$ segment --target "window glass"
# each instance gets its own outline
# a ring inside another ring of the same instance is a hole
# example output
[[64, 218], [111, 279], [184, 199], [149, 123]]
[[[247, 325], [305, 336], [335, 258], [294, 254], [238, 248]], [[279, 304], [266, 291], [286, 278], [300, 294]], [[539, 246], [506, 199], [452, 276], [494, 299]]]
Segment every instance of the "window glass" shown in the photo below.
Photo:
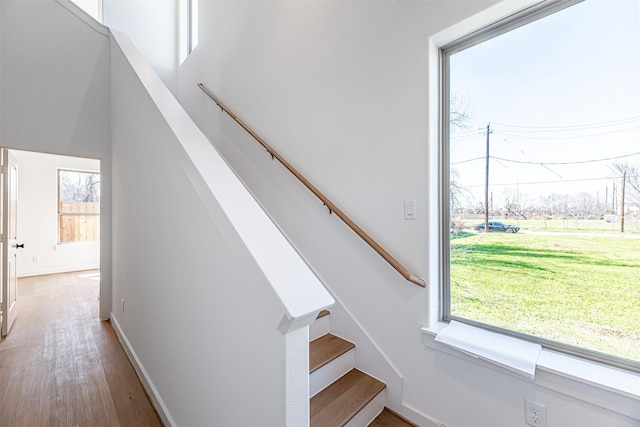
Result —
[[70, 0], [77, 5], [95, 19], [99, 22], [102, 22], [102, 0]]
[[198, 44], [198, 4], [198, 0], [188, 0], [188, 53], [190, 53], [195, 49]]
[[58, 207], [59, 229], [58, 243], [64, 243], [99, 241], [100, 237], [100, 175], [97, 173], [66, 170], [58, 170], [58, 177], [59, 188]]
[[536, 16], [525, 24], [503, 31], [489, 29], [443, 48], [445, 131], [444, 143], [443, 180], [448, 202], [444, 217], [444, 317], [473, 323], [540, 342], [545, 346], [618, 365], [637, 367], [640, 355], [640, 2], [636, 0], [602, 1], [588, 0], [551, 12], [539, 7], [524, 12], [511, 22]]

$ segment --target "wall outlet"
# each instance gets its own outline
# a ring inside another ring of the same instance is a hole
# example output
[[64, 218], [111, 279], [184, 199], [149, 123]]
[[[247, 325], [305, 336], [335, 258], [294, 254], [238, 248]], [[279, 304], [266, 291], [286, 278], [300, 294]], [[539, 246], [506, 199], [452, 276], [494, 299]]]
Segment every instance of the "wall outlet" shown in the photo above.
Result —
[[125, 310], [125, 299], [123, 298], [121, 298], [121, 312], [124, 312]]
[[546, 427], [546, 406], [542, 404], [535, 402], [525, 398], [525, 418], [526, 424], [531, 426], [538, 427]]
[[32, 260], [34, 264], [35, 263], [38, 263], [39, 261], [39, 257], [37, 256], [33, 256]]

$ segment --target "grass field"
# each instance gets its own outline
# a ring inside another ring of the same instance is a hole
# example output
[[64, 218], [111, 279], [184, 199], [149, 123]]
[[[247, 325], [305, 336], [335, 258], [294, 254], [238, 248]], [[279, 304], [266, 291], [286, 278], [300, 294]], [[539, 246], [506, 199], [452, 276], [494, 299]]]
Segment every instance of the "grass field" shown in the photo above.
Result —
[[614, 236], [590, 236], [547, 233], [488, 234], [463, 231], [451, 236], [451, 314], [494, 325], [640, 361], [640, 239]]

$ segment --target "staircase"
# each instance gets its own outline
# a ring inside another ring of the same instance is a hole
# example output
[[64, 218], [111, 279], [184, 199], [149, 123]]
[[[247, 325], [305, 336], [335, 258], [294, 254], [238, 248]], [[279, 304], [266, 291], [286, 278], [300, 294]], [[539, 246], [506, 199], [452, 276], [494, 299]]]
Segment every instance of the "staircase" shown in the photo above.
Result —
[[310, 341], [309, 355], [310, 359], [310, 427], [362, 427], [366, 426], [415, 427], [415, 425], [407, 421], [385, 408], [385, 384], [355, 368], [355, 345], [330, 333], [330, 313], [324, 309], [319, 315], [316, 321], [311, 325], [309, 333]]

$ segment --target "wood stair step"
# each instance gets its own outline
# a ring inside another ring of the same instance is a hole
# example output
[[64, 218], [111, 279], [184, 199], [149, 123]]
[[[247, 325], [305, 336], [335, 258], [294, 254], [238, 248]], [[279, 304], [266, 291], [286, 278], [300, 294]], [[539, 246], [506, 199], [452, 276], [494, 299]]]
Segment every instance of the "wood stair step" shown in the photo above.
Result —
[[311, 373], [335, 359], [350, 350], [356, 347], [354, 344], [331, 334], [326, 334], [310, 343], [309, 352], [309, 357], [310, 361], [309, 368]]
[[325, 309], [326, 310], [321, 310], [317, 316], [316, 319], [319, 319], [330, 314], [330, 311]]
[[368, 427], [418, 427], [417, 425], [405, 419], [387, 408], [385, 408]]
[[310, 419], [312, 427], [342, 427], [381, 392], [385, 389], [386, 385], [378, 380], [356, 369], [353, 369], [315, 396], [310, 401]]
[[309, 340], [312, 341], [330, 332], [330, 313], [329, 309], [320, 311], [315, 320], [309, 327]]

